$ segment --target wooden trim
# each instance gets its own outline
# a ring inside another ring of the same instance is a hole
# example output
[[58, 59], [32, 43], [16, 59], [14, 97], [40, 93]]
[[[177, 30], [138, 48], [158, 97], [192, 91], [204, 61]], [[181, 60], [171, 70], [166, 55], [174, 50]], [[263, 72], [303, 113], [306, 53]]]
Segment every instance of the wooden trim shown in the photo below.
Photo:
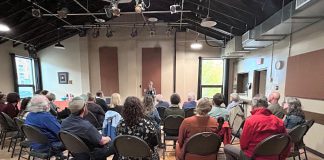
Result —
[[320, 124], [324, 125], [324, 114], [317, 113], [306, 111], [304, 111], [306, 119], [308, 120], [312, 119], [316, 121], [314, 122]]
[[324, 159], [324, 154], [317, 151], [306, 146], [306, 150], [312, 153], [313, 154], [314, 154], [319, 157], [323, 159]]

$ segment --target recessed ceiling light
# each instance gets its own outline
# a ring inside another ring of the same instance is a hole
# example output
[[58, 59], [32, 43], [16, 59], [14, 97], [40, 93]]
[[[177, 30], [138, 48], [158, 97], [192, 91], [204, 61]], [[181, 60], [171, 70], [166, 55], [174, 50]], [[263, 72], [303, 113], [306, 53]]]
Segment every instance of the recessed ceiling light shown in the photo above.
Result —
[[7, 25], [3, 24], [0, 24], [0, 32], [6, 32], [10, 31], [10, 29]]

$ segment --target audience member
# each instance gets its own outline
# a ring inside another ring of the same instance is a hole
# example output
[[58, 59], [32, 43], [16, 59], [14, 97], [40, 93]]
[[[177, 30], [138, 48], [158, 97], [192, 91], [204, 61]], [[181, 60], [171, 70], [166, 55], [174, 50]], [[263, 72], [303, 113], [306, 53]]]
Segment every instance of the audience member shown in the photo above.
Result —
[[230, 94], [230, 99], [231, 103], [229, 104], [228, 105], [226, 109], [229, 111], [233, 108], [239, 105], [240, 105], [240, 98], [238, 94], [237, 93], [234, 93]]
[[2, 93], [0, 93], [0, 112], [2, 112], [2, 111], [6, 106], [6, 95]]
[[18, 115], [18, 119], [19, 118], [23, 120], [25, 120], [28, 114], [29, 114], [29, 110], [28, 112], [27, 107], [31, 99], [31, 97], [27, 97], [23, 99], [21, 103], [20, 111]]
[[[112, 141], [111, 140], [110, 137], [106, 137], [101, 135], [95, 127], [89, 122], [83, 119], [83, 118], [87, 113], [88, 112], [85, 101], [80, 97], [76, 97], [72, 99], [72, 100], [69, 104], [69, 110], [71, 111], [71, 115], [67, 118], [63, 120], [61, 130], [69, 132], [77, 136], [85, 142], [85, 143], [89, 148], [92, 153], [94, 159], [97, 160], [106, 160], [107, 157], [114, 154], [115, 152], [112, 143], [108, 143]], [[87, 155], [81, 154], [76, 154], [74, 158], [79, 160], [83, 160], [90, 159]]]
[[153, 86], [153, 81], [149, 81], [148, 88], [146, 89], [144, 89], [144, 95], [147, 96], [152, 96], [153, 100], [154, 99], [156, 94], [156, 90]]
[[171, 106], [165, 110], [164, 117], [165, 115], [164, 119], [165, 118], [171, 115], [178, 115], [184, 117], [185, 117], [185, 113], [184, 110], [180, 109], [179, 104], [181, 100], [179, 95], [177, 93], [173, 93], [175, 94], [172, 94], [170, 98]]
[[225, 103], [224, 102], [224, 96], [220, 93], [216, 93], [213, 97], [213, 106], [210, 112], [208, 113], [209, 115], [217, 120], [219, 117], [223, 117], [226, 122], [228, 119], [229, 112], [228, 111], [226, 108], [221, 107], [221, 104]]
[[112, 110], [118, 112], [120, 114], [121, 114], [122, 108], [123, 107], [121, 103], [121, 101], [120, 94], [118, 93], [113, 93], [111, 96], [111, 104], [109, 106], [108, 110]]
[[[257, 95], [252, 100], [252, 107], [251, 116], [246, 119], [240, 139], [240, 146], [241, 150], [240, 150], [234, 146], [230, 145], [226, 145], [224, 149], [225, 153], [226, 153], [227, 159], [237, 159], [234, 157], [239, 157], [242, 159], [251, 158], [252, 155], [257, 144], [269, 136], [282, 133], [286, 133], [286, 129], [285, 129], [283, 121], [277, 117], [273, 115], [269, 109], [267, 109], [268, 105], [267, 99], [265, 96]], [[255, 160], [268, 159], [278, 159], [278, 156], [258, 156]], [[284, 152], [281, 156], [284, 160], [288, 153]]]
[[163, 108], [167, 108], [171, 105], [169, 103], [163, 100], [163, 96], [161, 94], [157, 94], [159, 95], [156, 95], [156, 99], [157, 103], [155, 106], [157, 108], [162, 107]]
[[98, 91], [97, 93], [96, 91], [96, 101], [95, 99], [96, 104], [100, 105], [101, 107], [104, 111], [105, 112], [107, 112], [108, 108], [108, 106], [106, 102], [103, 98], [104, 98], [104, 95], [102, 91]]
[[39, 93], [42, 95], [46, 96], [49, 92], [48, 90], [43, 90]]
[[56, 95], [54, 93], [48, 92], [46, 96], [48, 98], [50, 107], [50, 112], [53, 116], [57, 117], [57, 111], [58, 107], [54, 104], [54, 102], [56, 99]]
[[95, 126], [97, 127], [101, 127], [102, 123], [103, 125], [104, 116], [105, 118], [105, 113], [103, 109], [97, 104], [95, 102], [95, 98], [93, 94], [91, 93], [87, 93], [87, 104], [86, 104], [88, 111], [90, 111], [95, 116], [98, 121], [100, 125], [101, 126]]
[[2, 112], [6, 113], [8, 115], [12, 118], [17, 117], [18, 113], [19, 113], [18, 104], [19, 102], [20, 104], [20, 98], [19, 94], [18, 94], [14, 92], [13, 93], [9, 93], [6, 97], [7, 104], [6, 105], [3, 109]]
[[[184, 146], [191, 136], [192, 136], [198, 133], [205, 132], [212, 132], [217, 134], [218, 130], [218, 124], [216, 120], [208, 115], [208, 113], [212, 108], [212, 103], [207, 99], [209, 98], [203, 98], [198, 101], [198, 104], [196, 110], [196, 115], [185, 119], [184, 120], [181, 125], [179, 129], [178, 144], [177, 142], [176, 149], [176, 156], [178, 160], [183, 160], [184, 158], [184, 150], [183, 152]], [[209, 156], [207, 156], [202, 156], [198, 159], [205, 158]], [[212, 155], [214, 158], [218, 156]]]
[[131, 135], [136, 136], [144, 140], [150, 147], [152, 151], [152, 155], [151, 159], [154, 160], [159, 160], [159, 157], [156, 146], [158, 145], [157, 137], [157, 133], [155, 128], [154, 123], [146, 118], [143, 112], [143, 108], [142, 104], [138, 98], [136, 97], [127, 97], [124, 103], [123, 111], [122, 112], [122, 116], [123, 118], [120, 123], [117, 127], [117, 135]]
[[280, 93], [278, 92], [273, 92], [269, 95], [268, 100], [270, 104], [268, 108], [273, 114], [280, 118], [283, 118], [285, 114], [285, 113], [284, 109], [280, 106], [278, 102], [280, 98]]
[[61, 126], [53, 115], [49, 113], [50, 108], [48, 99], [43, 95], [35, 95], [30, 101], [27, 108], [29, 112], [29, 113], [26, 118], [25, 123], [25, 124], [30, 125], [36, 127], [45, 135], [46, 135], [50, 143], [47, 145], [42, 144], [32, 143], [31, 148], [36, 151], [41, 152], [47, 153], [51, 147], [53, 152], [56, 156], [63, 156], [62, 152], [64, 149], [63, 145], [58, 138], [58, 134], [60, 130]]
[[291, 129], [298, 125], [303, 124], [305, 121], [305, 115], [302, 109], [302, 107], [301, 103], [299, 99], [294, 97], [286, 97], [284, 102], [283, 104], [287, 109], [287, 113], [288, 111], [286, 118], [284, 122], [287, 129]]
[[186, 110], [194, 108], [196, 108], [197, 103], [196, 101], [195, 94], [193, 92], [189, 92], [191, 93], [188, 93], [188, 99], [187, 99], [188, 101], [183, 103], [182, 109], [186, 111]]

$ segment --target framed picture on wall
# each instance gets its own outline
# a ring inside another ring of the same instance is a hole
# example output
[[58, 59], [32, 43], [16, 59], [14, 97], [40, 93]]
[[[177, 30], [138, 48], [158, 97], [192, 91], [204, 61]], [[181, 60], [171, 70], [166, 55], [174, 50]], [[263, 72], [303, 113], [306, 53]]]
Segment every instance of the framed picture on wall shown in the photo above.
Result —
[[58, 80], [59, 84], [68, 84], [68, 80], [69, 82], [68, 77], [68, 72], [58, 72]]

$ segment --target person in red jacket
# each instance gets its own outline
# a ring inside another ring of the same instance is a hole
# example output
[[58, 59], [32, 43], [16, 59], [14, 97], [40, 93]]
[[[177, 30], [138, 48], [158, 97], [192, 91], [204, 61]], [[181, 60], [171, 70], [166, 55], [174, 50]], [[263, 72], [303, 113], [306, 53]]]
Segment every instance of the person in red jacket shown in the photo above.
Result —
[[[284, 126], [284, 122], [280, 119], [272, 114], [272, 113], [268, 108], [267, 98], [265, 96], [257, 95], [252, 100], [252, 107], [251, 116], [246, 119], [240, 139], [240, 150], [238, 147], [227, 145], [223, 148], [226, 155], [227, 159], [231, 160], [236, 159], [249, 159], [253, 154], [255, 148], [257, 144], [266, 138], [273, 135], [282, 133], [286, 133], [286, 130]], [[272, 156], [262, 156], [256, 157], [256, 160], [271, 160], [278, 159], [276, 155]], [[281, 158], [285, 159], [289, 153], [282, 153]]]

